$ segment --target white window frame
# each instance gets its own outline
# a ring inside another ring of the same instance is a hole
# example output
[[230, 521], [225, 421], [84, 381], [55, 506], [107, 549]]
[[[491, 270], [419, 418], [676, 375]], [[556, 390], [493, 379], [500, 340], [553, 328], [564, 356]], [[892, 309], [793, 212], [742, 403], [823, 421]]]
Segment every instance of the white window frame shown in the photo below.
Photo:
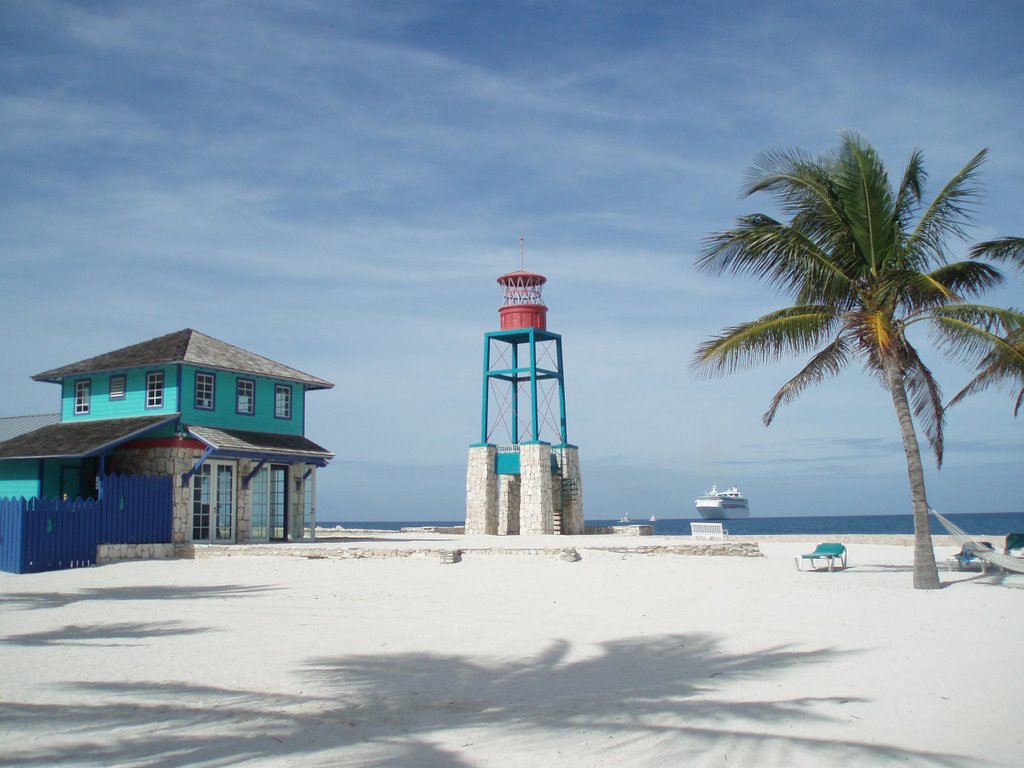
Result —
[[145, 407], [148, 409], [162, 408], [164, 400], [164, 381], [165, 379], [163, 371], [151, 371], [146, 373], [146, 402]]
[[[241, 415], [255, 415], [255, 395], [256, 383], [254, 379], [240, 378], [236, 380], [236, 414]], [[241, 406], [243, 396], [248, 398], [248, 409], [243, 410]], [[248, 392], [243, 395], [243, 386], [248, 386]]]
[[[216, 382], [216, 378], [214, 374], [206, 372], [197, 371], [195, 375], [195, 379], [194, 406], [196, 410], [205, 410], [210, 411], [215, 410]], [[200, 399], [200, 389], [206, 390], [205, 382], [208, 382], [209, 397]]]
[[91, 401], [91, 379], [80, 379], [75, 381], [74, 388], [74, 415], [86, 415], [90, 413]]
[[291, 385], [275, 384], [274, 393], [274, 415], [276, 419], [290, 420], [292, 417], [292, 400], [293, 394]]

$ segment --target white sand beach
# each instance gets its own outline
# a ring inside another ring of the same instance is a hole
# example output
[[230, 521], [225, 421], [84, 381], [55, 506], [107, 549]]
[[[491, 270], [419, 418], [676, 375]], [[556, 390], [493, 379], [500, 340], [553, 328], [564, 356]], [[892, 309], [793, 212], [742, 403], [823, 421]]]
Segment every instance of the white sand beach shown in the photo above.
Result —
[[[408, 533], [258, 554], [130, 563], [22, 576], [0, 573], [0, 636], [3, 652], [0, 764], [25, 766], [798, 766], [811, 765], [1018, 766], [1024, 758], [1020, 703], [1020, 651], [1024, 628], [1024, 576], [941, 572], [945, 588], [927, 593], [911, 589], [911, 548], [905, 545], [852, 543], [847, 571], [797, 572], [793, 558], [818, 542], [760, 539], [761, 558], [621, 553], [607, 547], [659, 545], [656, 537], [537, 537], [537, 541]], [[442, 565], [435, 554], [357, 559], [322, 556], [331, 549], [449, 547], [465, 548], [462, 562]], [[578, 549], [578, 563], [550, 555], [509, 553], [508, 545]], [[940, 559], [956, 550], [940, 545]]]

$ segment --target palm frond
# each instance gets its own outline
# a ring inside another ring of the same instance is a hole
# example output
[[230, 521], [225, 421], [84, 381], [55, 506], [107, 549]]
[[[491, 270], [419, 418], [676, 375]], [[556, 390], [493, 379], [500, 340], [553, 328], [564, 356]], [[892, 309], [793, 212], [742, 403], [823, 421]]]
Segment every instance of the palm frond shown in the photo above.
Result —
[[1024, 271], [1024, 237], [1007, 237], [979, 243], [971, 247], [969, 254], [972, 259], [984, 258], [1013, 263], [1019, 270]]
[[1019, 343], [1019, 337], [1024, 331], [1024, 314], [1011, 308], [1002, 308], [971, 304], [957, 304], [932, 308], [922, 319], [930, 320], [931, 337], [936, 346], [949, 358], [980, 367], [993, 351], [1002, 348], [1013, 358], [1021, 353], [1012, 351], [1013, 345]]
[[691, 368], [700, 375], [707, 376], [726, 375], [750, 366], [771, 361], [790, 354], [804, 354], [818, 346], [832, 333], [842, 315], [834, 308], [826, 306], [795, 306], [773, 312], [755, 320], [726, 328], [721, 334], [700, 345], [697, 349], [691, 363]]
[[965, 297], [980, 296], [990, 289], [1000, 286], [1005, 282], [1004, 276], [998, 269], [982, 262], [967, 261], [948, 264], [927, 273], [911, 270], [890, 271], [885, 274], [879, 283], [880, 289], [889, 295], [898, 296], [909, 314], [937, 306], [963, 302]]
[[867, 273], [876, 274], [889, 264], [894, 251], [895, 239], [894, 235], [895, 205], [889, 180], [883, 163], [875, 150], [854, 133], [844, 133], [833, 182], [843, 209], [846, 227], [858, 245], [864, 259]]
[[785, 150], [771, 150], [760, 153], [747, 173], [741, 195], [745, 197], [760, 192], [765, 192], [778, 202], [784, 213], [793, 218], [795, 227], [799, 216], [805, 216], [814, 222], [816, 229], [811, 234], [831, 228], [841, 230], [842, 212], [836, 197], [833, 182], [835, 158], [832, 153], [816, 159], [800, 150]]
[[979, 296], [992, 289], [1003, 285], [1005, 281], [1003, 273], [993, 266], [979, 262], [971, 261], [962, 261], [944, 265], [927, 274], [927, 278], [942, 286], [956, 296], [966, 297], [971, 296]]
[[776, 393], [768, 409], [762, 417], [765, 426], [770, 426], [777, 410], [783, 403], [791, 402], [809, 386], [820, 383], [837, 375], [848, 364], [850, 357], [850, 348], [849, 341], [841, 335], [814, 356], [805, 367]]
[[945, 263], [946, 240], [951, 236], [966, 239], [966, 228], [973, 223], [973, 206], [981, 191], [976, 183], [987, 154], [987, 148], [978, 153], [950, 179], [921, 216], [917, 225], [907, 239], [904, 247], [909, 260], [908, 266], [924, 270], [933, 264], [938, 265]]
[[823, 296], [834, 302], [849, 294], [850, 279], [824, 250], [798, 230], [762, 214], [755, 214], [740, 217], [735, 228], [708, 236], [696, 263], [698, 269], [716, 274], [748, 274], [770, 285], [795, 294], [802, 303], [811, 303]]
[[1018, 330], [996, 341], [989, 352], [977, 365], [978, 374], [948, 403], [947, 408], [954, 406], [970, 395], [976, 394], [986, 390], [991, 386], [1006, 386], [1016, 395], [1013, 411], [1015, 417], [1019, 414], [1024, 398], [1024, 330]]
[[895, 207], [895, 219], [894, 224], [901, 231], [905, 231], [909, 228], [923, 197], [925, 183], [928, 177], [923, 164], [923, 152], [916, 148], [912, 154], [905, 169], [898, 189]]

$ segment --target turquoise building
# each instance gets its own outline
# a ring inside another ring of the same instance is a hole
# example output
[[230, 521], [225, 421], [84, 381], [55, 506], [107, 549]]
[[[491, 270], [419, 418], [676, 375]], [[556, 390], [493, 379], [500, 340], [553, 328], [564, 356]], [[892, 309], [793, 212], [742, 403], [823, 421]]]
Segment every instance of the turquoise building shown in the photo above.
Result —
[[60, 385], [60, 415], [0, 420], [0, 497], [96, 497], [102, 493], [99, 479], [108, 473], [170, 475], [175, 478], [174, 533], [175, 543], [252, 542], [311, 538], [315, 532], [316, 470], [325, 467], [334, 454], [306, 438], [306, 392], [334, 387], [329, 382], [188, 328], [157, 338], [36, 374], [33, 380]]

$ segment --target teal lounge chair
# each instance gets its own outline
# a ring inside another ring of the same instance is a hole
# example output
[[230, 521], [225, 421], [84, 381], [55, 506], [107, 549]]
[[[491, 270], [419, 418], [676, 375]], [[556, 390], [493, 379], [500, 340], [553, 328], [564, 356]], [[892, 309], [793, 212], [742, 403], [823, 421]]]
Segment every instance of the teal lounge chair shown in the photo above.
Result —
[[844, 570], [847, 564], [847, 550], [844, 544], [838, 543], [820, 543], [813, 552], [804, 554], [796, 559], [797, 570], [801, 570], [801, 560], [810, 560], [812, 569], [816, 569], [816, 560], [823, 559], [827, 561], [828, 569], [831, 572], [834, 568], [834, 563], [838, 559], [841, 563]]

